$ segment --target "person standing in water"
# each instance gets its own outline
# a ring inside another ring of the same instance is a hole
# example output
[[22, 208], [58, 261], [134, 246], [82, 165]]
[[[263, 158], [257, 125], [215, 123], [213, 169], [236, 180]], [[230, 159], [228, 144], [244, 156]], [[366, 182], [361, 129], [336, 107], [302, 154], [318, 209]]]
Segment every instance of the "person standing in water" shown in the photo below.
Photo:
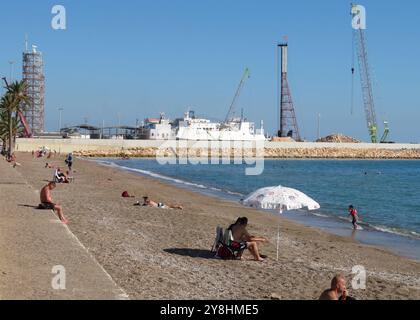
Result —
[[349, 216], [353, 217], [352, 218], [352, 223], [355, 231], [356, 230], [359, 228], [359, 227], [357, 223], [358, 221], [358, 213], [356, 209], [355, 209], [353, 205], [350, 205], [348, 210], [349, 212]]

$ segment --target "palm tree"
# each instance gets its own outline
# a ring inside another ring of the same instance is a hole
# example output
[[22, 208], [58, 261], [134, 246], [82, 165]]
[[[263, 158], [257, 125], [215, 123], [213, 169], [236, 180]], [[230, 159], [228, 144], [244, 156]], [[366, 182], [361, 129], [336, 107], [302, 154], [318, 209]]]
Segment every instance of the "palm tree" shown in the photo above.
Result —
[[[3, 152], [5, 151], [6, 147], [6, 146], [10, 146], [9, 141], [10, 124], [11, 124], [12, 130], [12, 137], [15, 137], [22, 133], [23, 129], [21, 125], [19, 117], [12, 117], [11, 121], [10, 119], [10, 114], [6, 111], [0, 110], [0, 141], [2, 141], [3, 148]], [[13, 142], [15, 142], [15, 139], [13, 139]]]
[[0, 140], [2, 143], [2, 154], [5, 155], [5, 153], [7, 146], [7, 140], [9, 129], [9, 125], [8, 116], [7, 112], [3, 109], [1, 103], [0, 105]]
[[8, 152], [10, 156], [13, 152], [14, 148], [14, 143], [16, 136], [19, 131], [20, 124], [19, 117], [19, 113], [22, 109], [22, 106], [31, 102], [30, 98], [27, 94], [27, 87], [26, 83], [23, 79], [22, 81], [17, 81], [10, 84], [6, 83], [6, 87], [7, 91], [5, 95], [1, 99], [0, 107], [6, 114], [6, 119], [8, 123], [8, 133], [7, 137], [8, 143]]

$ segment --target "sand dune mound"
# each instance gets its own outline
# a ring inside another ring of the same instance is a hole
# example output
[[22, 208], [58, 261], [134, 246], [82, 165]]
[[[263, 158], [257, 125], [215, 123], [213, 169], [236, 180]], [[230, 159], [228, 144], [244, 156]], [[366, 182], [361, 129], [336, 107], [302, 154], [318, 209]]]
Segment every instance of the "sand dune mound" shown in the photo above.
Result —
[[342, 134], [333, 134], [317, 140], [316, 142], [338, 143], [360, 143], [362, 142], [358, 140], [348, 136], [346, 136]]

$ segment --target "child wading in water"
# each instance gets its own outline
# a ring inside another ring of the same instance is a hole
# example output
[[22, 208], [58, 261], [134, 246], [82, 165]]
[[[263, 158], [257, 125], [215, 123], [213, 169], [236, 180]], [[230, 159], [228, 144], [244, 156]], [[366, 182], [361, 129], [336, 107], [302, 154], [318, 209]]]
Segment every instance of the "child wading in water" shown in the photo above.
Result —
[[358, 213], [356, 209], [355, 209], [353, 205], [350, 205], [348, 210], [349, 212], [349, 216], [353, 217], [352, 218], [352, 223], [355, 230], [357, 230], [359, 227], [357, 223], [358, 221]]

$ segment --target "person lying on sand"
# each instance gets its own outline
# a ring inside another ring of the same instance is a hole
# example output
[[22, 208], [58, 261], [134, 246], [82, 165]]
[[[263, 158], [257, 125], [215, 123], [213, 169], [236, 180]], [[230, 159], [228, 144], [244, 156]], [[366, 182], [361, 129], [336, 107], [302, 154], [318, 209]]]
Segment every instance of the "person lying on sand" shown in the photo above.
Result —
[[246, 248], [250, 251], [256, 261], [260, 261], [260, 262], [264, 261], [265, 255], [263, 258], [259, 252], [257, 243], [260, 242], [264, 243], [269, 241], [263, 237], [256, 237], [249, 234], [246, 228], [248, 224], [248, 220], [245, 216], [241, 218], [238, 218], [236, 222], [228, 228], [232, 232], [233, 240], [237, 242], [245, 244]]
[[319, 299], [320, 300], [356, 300], [348, 295], [347, 293], [346, 282], [345, 277], [341, 275], [337, 275], [332, 279], [331, 284], [331, 288], [324, 291], [321, 295]]
[[143, 198], [143, 202], [142, 206], [146, 206], [155, 208], [168, 209], [174, 209], [183, 210], [183, 208], [181, 205], [171, 204], [166, 205], [162, 203], [158, 203], [152, 200], [150, 200], [148, 196], [144, 196]]
[[58, 216], [60, 219], [64, 224], [68, 224], [68, 220], [64, 217], [63, 210], [60, 204], [54, 204], [52, 197], [51, 192], [56, 187], [56, 183], [54, 182], [50, 182], [41, 190], [40, 195], [40, 197], [41, 203], [38, 208], [42, 210], [53, 210], [57, 212]]

